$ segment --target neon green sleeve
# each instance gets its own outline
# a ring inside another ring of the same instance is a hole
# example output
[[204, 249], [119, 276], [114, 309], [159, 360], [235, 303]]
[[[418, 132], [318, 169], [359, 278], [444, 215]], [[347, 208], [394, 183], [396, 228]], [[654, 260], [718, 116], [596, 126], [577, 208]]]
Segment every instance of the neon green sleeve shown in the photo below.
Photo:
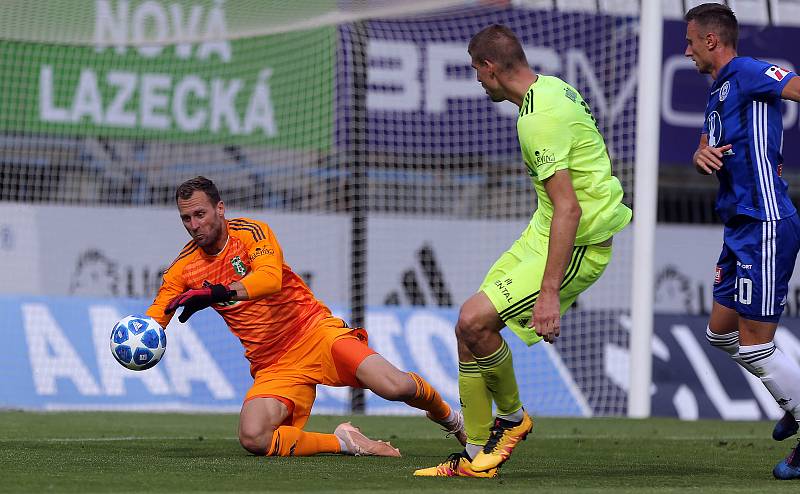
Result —
[[517, 124], [519, 137], [523, 158], [527, 164], [534, 169], [539, 180], [546, 180], [558, 170], [569, 168], [568, 157], [572, 142], [572, 136], [568, 125], [564, 125], [559, 119], [551, 114], [543, 113], [532, 113], [519, 119]]

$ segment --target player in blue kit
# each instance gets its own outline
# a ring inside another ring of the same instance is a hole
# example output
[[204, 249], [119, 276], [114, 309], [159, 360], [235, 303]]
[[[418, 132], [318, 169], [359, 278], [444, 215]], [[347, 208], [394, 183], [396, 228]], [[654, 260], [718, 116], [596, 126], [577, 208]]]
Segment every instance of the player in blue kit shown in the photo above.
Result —
[[[800, 102], [800, 78], [790, 71], [767, 62], [737, 55], [738, 24], [733, 12], [725, 5], [710, 3], [697, 6], [687, 12], [686, 56], [692, 59], [701, 73], [710, 74], [713, 80], [705, 113], [705, 121], [699, 146], [692, 160], [699, 174], [716, 175], [720, 183], [716, 209], [724, 224], [723, 247], [716, 267], [713, 308], [707, 330], [707, 338], [711, 345], [727, 352], [741, 366], [761, 380], [786, 414], [775, 426], [772, 437], [780, 441], [797, 433], [800, 419], [800, 365], [776, 347], [773, 341], [778, 322], [785, 305], [789, 282], [800, 245], [800, 221], [787, 192], [787, 184], [781, 179], [783, 126], [781, 112], [782, 98]], [[788, 456], [774, 467], [773, 474], [778, 479], [800, 478], [800, 444]]]

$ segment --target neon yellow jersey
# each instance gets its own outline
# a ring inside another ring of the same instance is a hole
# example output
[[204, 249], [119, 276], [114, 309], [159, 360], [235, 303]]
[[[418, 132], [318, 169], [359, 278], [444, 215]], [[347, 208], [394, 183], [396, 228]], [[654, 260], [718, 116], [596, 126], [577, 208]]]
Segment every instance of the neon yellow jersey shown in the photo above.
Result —
[[568, 169], [582, 214], [576, 235], [575, 245], [588, 245], [602, 242], [624, 228], [631, 221], [632, 211], [622, 203], [623, 191], [619, 180], [611, 174], [611, 165], [605, 144], [589, 108], [578, 91], [557, 77], [539, 75], [537, 81], [530, 86], [520, 108], [517, 127], [522, 154], [538, 197], [538, 207], [531, 220], [531, 224], [537, 232], [549, 237], [554, 205], [546, 192], [543, 182], [558, 170]]

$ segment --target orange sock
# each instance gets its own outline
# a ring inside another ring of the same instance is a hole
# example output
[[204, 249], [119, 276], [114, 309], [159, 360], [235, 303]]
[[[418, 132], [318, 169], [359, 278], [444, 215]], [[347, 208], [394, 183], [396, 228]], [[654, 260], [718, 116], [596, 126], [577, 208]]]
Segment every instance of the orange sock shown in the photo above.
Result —
[[441, 420], [448, 417], [451, 411], [450, 406], [444, 401], [436, 390], [420, 376], [412, 371], [407, 373], [415, 382], [417, 389], [414, 398], [404, 402], [413, 407], [429, 412], [433, 419], [437, 420]]
[[310, 432], [306, 432], [296, 427], [288, 426], [280, 426], [273, 434], [272, 440], [267, 455], [270, 456], [308, 456], [320, 453], [340, 453], [340, 446], [338, 438], [332, 434], [327, 434]]

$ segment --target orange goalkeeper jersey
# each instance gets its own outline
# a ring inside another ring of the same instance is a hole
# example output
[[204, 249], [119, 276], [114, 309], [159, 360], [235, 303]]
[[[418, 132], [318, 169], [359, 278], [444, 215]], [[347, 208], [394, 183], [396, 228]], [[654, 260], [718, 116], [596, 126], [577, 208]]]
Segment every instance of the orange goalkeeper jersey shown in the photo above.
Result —
[[[223, 318], [232, 332], [237, 336], [245, 349], [245, 356], [249, 360], [252, 374], [276, 361], [296, 342], [315, 327], [320, 320], [331, 315], [329, 309], [315, 297], [306, 284], [283, 261], [282, 250], [269, 226], [265, 223], [247, 218], [227, 220], [228, 242], [219, 254], [212, 256], [207, 254], [193, 241], [189, 242], [164, 274], [162, 285], [153, 303], [146, 313], [165, 328], [174, 314], [164, 315], [164, 309], [173, 298], [190, 289], [202, 288], [204, 283], [228, 285], [243, 278], [253, 271], [270, 276], [280, 287], [277, 291], [260, 298], [214, 304], [214, 308]], [[243, 283], [251, 294], [250, 287], [245, 279]]]

